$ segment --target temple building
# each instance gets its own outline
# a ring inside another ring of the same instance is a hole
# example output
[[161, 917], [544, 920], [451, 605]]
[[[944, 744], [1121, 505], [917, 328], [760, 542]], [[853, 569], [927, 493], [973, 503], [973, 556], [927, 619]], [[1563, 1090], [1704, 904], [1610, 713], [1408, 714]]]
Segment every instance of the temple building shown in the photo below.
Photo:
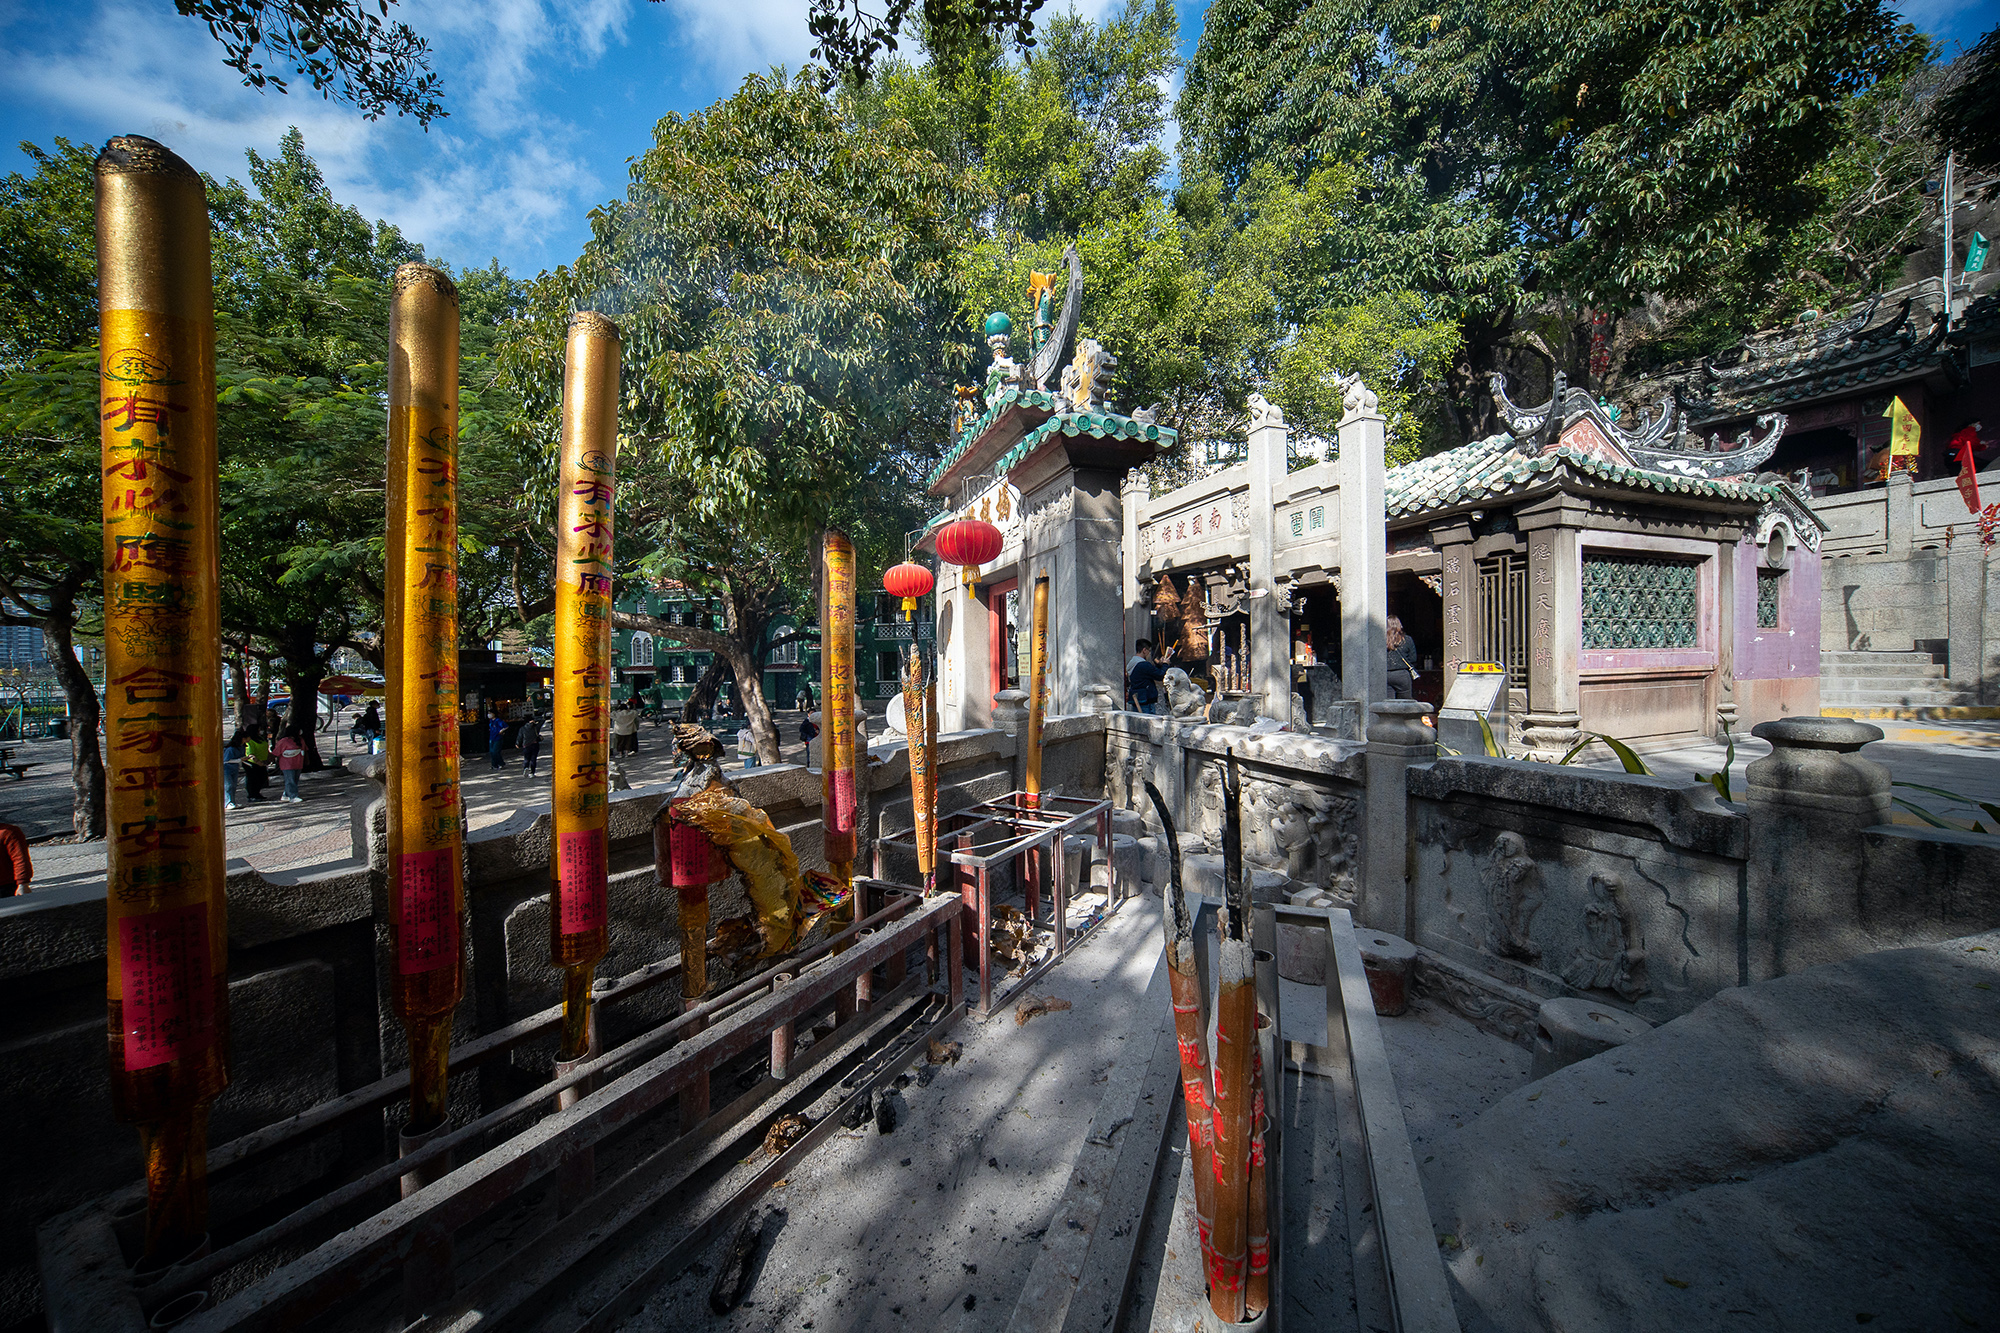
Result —
[[[1122, 708], [1124, 668], [1136, 637], [1154, 638], [1225, 709], [1358, 740], [1367, 703], [1386, 697], [1386, 626], [1396, 620], [1414, 647], [1417, 698], [1441, 702], [1465, 663], [1494, 663], [1505, 673], [1508, 751], [1558, 758], [1589, 732], [1647, 745], [1677, 743], [1783, 716], [1818, 713], [1822, 524], [1799, 489], [1766, 468], [1787, 430], [1782, 412], [1730, 441], [1702, 437], [1671, 398], [1630, 428], [1593, 396], [1559, 383], [1549, 403], [1523, 409], [1493, 385], [1507, 432], [1397, 468], [1383, 468], [1383, 421], [1371, 392], [1354, 381], [1331, 456], [1296, 469], [1280, 409], [1253, 396], [1248, 446], [1240, 461], [1155, 497], [1136, 468], [1176, 439], [1174, 431], [1111, 407], [1106, 379], [1115, 359], [1086, 341], [1055, 390], [1047, 382], [1065, 356], [1036, 356], [1040, 372], [1011, 362], [1006, 317], [988, 323], [997, 358], [984, 395], [968, 398], [953, 445], [930, 481], [947, 506], [924, 539], [953, 517], [979, 517], [1001, 528], [1001, 553], [975, 570], [942, 569], [938, 610], [941, 713], [947, 730], [991, 724], [995, 698], [1021, 686], [1027, 669], [1027, 591], [1042, 577], [1051, 582], [1050, 714]], [[1072, 302], [1082, 282], [1072, 263]]]

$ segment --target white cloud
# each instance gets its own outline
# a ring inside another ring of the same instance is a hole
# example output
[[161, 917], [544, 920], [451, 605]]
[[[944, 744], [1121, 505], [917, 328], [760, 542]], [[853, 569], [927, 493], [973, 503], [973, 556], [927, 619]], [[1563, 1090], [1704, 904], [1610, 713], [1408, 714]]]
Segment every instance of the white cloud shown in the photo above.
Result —
[[808, 59], [813, 42], [807, 29], [805, 0], [663, 0], [663, 6], [676, 17], [677, 36], [670, 45], [690, 56], [703, 75], [720, 79], [731, 88], [745, 75], [780, 64], [794, 70]]
[[593, 63], [623, 31], [631, 0], [517, 0], [491, 0], [473, 9], [438, 3], [416, 7], [406, 18], [430, 38], [454, 114], [425, 133], [406, 119], [364, 120], [349, 107], [325, 100], [294, 78], [290, 94], [246, 90], [204, 27], [142, 0], [107, 0], [65, 32], [63, 45], [28, 48], [14, 32], [0, 34], [0, 78], [16, 101], [38, 105], [84, 137], [136, 132], [160, 139], [198, 168], [217, 176], [245, 176], [244, 148], [271, 154], [288, 127], [298, 125], [337, 198], [402, 228], [405, 234], [456, 263], [473, 264], [509, 251], [539, 252], [547, 232], [574, 229], [607, 185], [575, 151], [575, 127], [536, 108], [533, 99], [541, 68]]

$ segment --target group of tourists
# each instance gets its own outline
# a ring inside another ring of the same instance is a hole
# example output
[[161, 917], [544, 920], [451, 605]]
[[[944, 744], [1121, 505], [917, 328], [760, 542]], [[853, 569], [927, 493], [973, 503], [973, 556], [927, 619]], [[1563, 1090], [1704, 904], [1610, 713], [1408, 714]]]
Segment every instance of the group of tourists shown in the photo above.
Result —
[[[1158, 713], [1162, 683], [1173, 661], [1174, 649], [1170, 647], [1163, 660], [1155, 660], [1156, 646], [1151, 639], [1140, 638], [1135, 643], [1135, 652], [1126, 665], [1126, 706], [1128, 710], [1149, 714]], [[1412, 699], [1419, 669], [1415, 643], [1406, 633], [1399, 617], [1392, 615], [1387, 618], [1387, 659], [1386, 684], [1391, 698]], [[1310, 653], [1310, 641], [1308, 637], [1295, 644], [1295, 660]]]
[[264, 724], [255, 722], [235, 730], [223, 747], [225, 809], [232, 810], [245, 803], [263, 803], [273, 764], [282, 779], [282, 803], [304, 803], [298, 787], [307, 754], [299, 722], [295, 721], [280, 728], [274, 740], [267, 740]]

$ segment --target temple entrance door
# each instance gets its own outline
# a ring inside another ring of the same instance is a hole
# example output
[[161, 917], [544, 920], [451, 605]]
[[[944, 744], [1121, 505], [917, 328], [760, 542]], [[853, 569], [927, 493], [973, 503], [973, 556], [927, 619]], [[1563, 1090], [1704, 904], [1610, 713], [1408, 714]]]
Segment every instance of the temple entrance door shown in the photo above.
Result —
[[988, 612], [990, 683], [988, 702], [1001, 691], [1019, 686], [1018, 649], [1023, 640], [1019, 629], [1023, 620], [1018, 578], [989, 585], [981, 593]]

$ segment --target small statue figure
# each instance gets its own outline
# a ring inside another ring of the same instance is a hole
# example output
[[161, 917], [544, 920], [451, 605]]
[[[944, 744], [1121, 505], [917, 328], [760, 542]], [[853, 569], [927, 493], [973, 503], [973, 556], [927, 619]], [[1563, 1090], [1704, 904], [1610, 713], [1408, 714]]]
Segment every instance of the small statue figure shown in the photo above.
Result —
[[1016, 381], [1020, 367], [1010, 356], [1011, 338], [1011, 319], [1003, 312], [995, 312], [987, 317], [984, 327], [987, 344], [992, 354], [992, 363], [986, 376], [984, 397], [987, 407], [993, 406], [1003, 392]]
[[1285, 424], [1285, 418], [1281, 408], [1265, 399], [1261, 394], [1251, 393], [1248, 399], [1250, 419], [1250, 427], [1254, 429], [1266, 426], [1281, 426]]
[[1586, 940], [1562, 975], [1565, 982], [1580, 989], [1611, 989], [1629, 1002], [1650, 990], [1645, 971], [1646, 957], [1621, 881], [1615, 875], [1593, 872], [1588, 881], [1590, 897], [1584, 909]]
[[1075, 371], [1074, 381], [1067, 369], [1062, 380], [1074, 412], [1103, 412], [1108, 410], [1112, 372], [1118, 364], [1117, 358], [1104, 350], [1095, 340], [1085, 339], [1080, 342], [1071, 368]]
[[1050, 338], [1053, 325], [1053, 296], [1058, 278], [1057, 274], [1031, 271], [1028, 292], [1029, 301], [1034, 311], [1034, 327], [1031, 335], [1030, 356], [1036, 355]]
[[1167, 670], [1164, 680], [1170, 717], [1177, 719], [1193, 719], [1200, 715], [1207, 702], [1204, 692], [1193, 684], [1187, 672], [1178, 667]]
[[952, 436], [957, 437], [980, 417], [981, 389], [977, 386], [961, 385], [956, 387], [956, 399], [952, 430]]
[[1495, 839], [1486, 875], [1491, 918], [1485, 943], [1488, 950], [1497, 955], [1538, 962], [1542, 951], [1528, 936], [1529, 925], [1542, 900], [1539, 869], [1533, 859], [1526, 854], [1525, 843], [1519, 833], [1501, 832]]
[[1315, 856], [1315, 844], [1311, 825], [1312, 813], [1307, 805], [1287, 802], [1279, 807], [1270, 823], [1270, 838], [1283, 862], [1283, 867], [1288, 877], [1299, 883], [1307, 883], [1312, 873]]

